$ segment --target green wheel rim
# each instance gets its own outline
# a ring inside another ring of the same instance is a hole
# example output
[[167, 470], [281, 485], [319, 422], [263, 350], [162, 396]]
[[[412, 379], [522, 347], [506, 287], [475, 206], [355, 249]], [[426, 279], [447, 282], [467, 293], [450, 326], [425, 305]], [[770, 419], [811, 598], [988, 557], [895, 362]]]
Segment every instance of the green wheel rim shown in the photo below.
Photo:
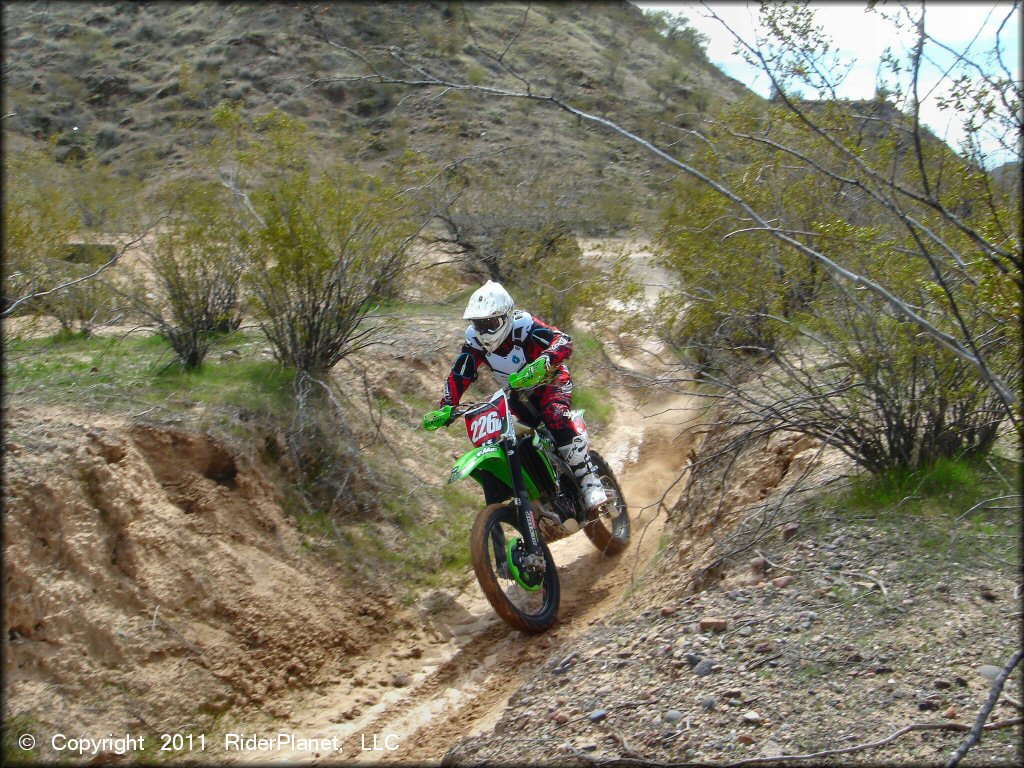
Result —
[[512, 557], [512, 552], [514, 547], [521, 542], [521, 539], [517, 538], [508, 542], [506, 546], [506, 561], [511, 575], [515, 582], [525, 590], [532, 592], [538, 590], [542, 586], [543, 581], [535, 585], [529, 585], [523, 578], [518, 568], [515, 564]]

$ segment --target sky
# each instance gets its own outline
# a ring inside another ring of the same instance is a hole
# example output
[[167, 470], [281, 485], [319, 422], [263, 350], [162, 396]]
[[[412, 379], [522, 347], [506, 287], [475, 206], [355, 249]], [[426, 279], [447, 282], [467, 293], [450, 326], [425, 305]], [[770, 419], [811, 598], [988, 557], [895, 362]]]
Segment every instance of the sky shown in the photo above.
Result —
[[[813, 2], [816, 21], [834, 41], [843, 59], [855, 62], [839, 96], [853, 99], [870, 98], [874, 95], [879, 57], [888, 45], [896, 52], [906, 51], [913, 42], [909, 35], [898, 35], [893, 25], [876, 13], [868, 11], [866, 2]], [[961, 51], [970, 46], [970, 53], [979, 53], [979, 64], [985, 61], [984, 54], [991, 50], [996, 31], [1012, 8], [1012, 2], [989, 0], [985, 2], [933, 2], [926, 5], [925, 27], [928, 34], [950, 47]], [[706, 17], [707, 11], [697, 2], [652, 2], [633, 0], [634, 4], [644, 9], [666, 10], [686, 16], [691, 26], [709, 37], [708, 58], [727, 74], [764, 96], [769, 96], [770, 86], [767, 76], [747, 64], [734, 51], [734, 39], [717, 20]], [[922, 121], [937, 135], [956, 148], [964, 133], [948, 113], [939, 108], [936, 100], [950, 81], [941, 75], [954, 58], [934, 45], [927, 45], [925, 51], [926, 62], [922, 65], [920, 94], [930, 94], [922, 100]], [[746, 40], [753, 41], [758, 30], [758, 2], [709, 2], [708, 6]], [[1016, 80], [1020, 80], [1020, 39], [1021, 11], [1018, 6], [1015, 16], [1005, 26], [1000, 37], [1003, 48], [1003, 59]], [[982, 147], [993, 155], [991, 166], [1014, 158], [997, 151], [995, 142], [986, 137]], [[878, 7], [886, 13], [898, 10], [898, 4], [881, 2]]]

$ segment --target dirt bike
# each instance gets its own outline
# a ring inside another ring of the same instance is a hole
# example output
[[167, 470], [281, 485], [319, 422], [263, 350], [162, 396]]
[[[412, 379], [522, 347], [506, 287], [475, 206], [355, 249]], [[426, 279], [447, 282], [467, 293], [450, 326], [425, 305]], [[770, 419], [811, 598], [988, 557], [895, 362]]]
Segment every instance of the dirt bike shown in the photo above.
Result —
[[[464, 417], [469, 438], [475, 447], [457, 460], [449, 476], [448, 484], [470, 476], [482, 485], [487, 505], [476, 517], [470, 538], [474, 572], [491, 606], [507, 624], [526, 633], [542, 633], [556, 621], [560, 594], [558, 574], [547, 543], [582, 529], [593, 544], [607, 555], [619, 554], [628, 544], [630, 533], [628, 510], [617, 480], [604, 458], [595, 451], [589, 452], [609, 500], [589, 513], [584, 507], [579, 484], [568, 464], [557, 454], [553, 437], [543, 423], [532, 429], [513, 421], [509, 405], [510, 391], [537, 385], [540, 369], [530, 367], [509, 377], [509, 389], [501, 388], [486, 401], [445, 407], [424, 415], [423, 427], [431, 432]], [[572, 411], [574, 419], [582, 416], [582, 411]]]

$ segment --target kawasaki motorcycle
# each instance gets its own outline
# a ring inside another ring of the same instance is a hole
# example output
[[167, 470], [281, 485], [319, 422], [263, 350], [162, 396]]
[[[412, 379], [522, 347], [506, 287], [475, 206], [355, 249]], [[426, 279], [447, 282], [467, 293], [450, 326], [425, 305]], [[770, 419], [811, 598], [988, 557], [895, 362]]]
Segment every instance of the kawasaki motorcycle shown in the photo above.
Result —
[[[491, 606], [508, 625], [527, 633], [543, 632], [555, 623], [559, 602], [559, 583], [557, 571], [546, 542], [556, 540], [581, 529], [598, 549], [609, 555], [620, 553], [628, 544], [630, 533], [628, 510], [621, 489], [606, 461], [595, 451], [589, 452], [609, 500], [591, 512], [585, 511], [578, 481], [565, 461], [558, 455], [553, 438], [543, 423], [533, 430], [513, 421], [509, 405], [510, 390], [537, 385], [542, 369], [531, 367], [509, 377], [509, 392], [502, 388], [484, 402], [448, 406], [424, 415], [423, 427], [433, 432], [463, 416], [473, 448], [457, 460], [447, 482], [452, 483], [470, 476], [482, 486], [487, 506], [477, 516], [471, 534], [471, 552], [475, 574]], [[583, 411], [573, 411], [574, 419]]]

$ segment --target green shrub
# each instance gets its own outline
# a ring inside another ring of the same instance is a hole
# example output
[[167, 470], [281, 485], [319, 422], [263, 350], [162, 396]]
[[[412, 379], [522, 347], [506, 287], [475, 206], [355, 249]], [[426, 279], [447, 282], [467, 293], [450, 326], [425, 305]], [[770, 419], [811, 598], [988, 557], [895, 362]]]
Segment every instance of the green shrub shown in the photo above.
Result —
[[246, 141], [245, 162], [263, 174], [255, 181], [251, 197], [252, 211], [257, 222], [247, 239], [255, 261], [245, 281], [252, 293], [253, 313], [282, 362], [301, 371], [319, 372], [327, 370], [350, 353], [372, 341], [376, 328], [365, 323], [376, 302], [396, 295], [401, 288], [410, 246], [423, 223], [416, 199], [401, 194], [400, 176], [410, 170], [404, 165], [396, 166], [392, 180], [371, 175], [339, 159], [315, 170], [304, 123], [281, 112], [269, 113], [246, 128], [236, 110], [226, 109], [220, 115], [221, 125]]
[[[943, 460], [989, 450], [1008, 411], [996, 390], [988, 386], [976, 366], [947, 347], [923, 340], [920, 327], [878, 294], [834, 281], [819, 259], [781, 243], [725, 197], [700, 182], [679, 182], [656, 241], [662, 266], [677, 278], [677, 289], [663, 293], [656, 312], [664, 337], [689, 354], [694, 365], [714, 380], [745, 415], [766, 429], [790, 429], [823, 439], [875, 474], [894, 469], [914, 470]], [[792, 155], [760, 142], [732, 143], [731, 133], [764, 130], [765, 121], [749, 105], [737, 104], [723, 118], [731, 125], [697, 162], [743, 194], [748, 203], [793, 238], [808, 239], [822, 256], [902, 297], [948, 335], [986, 338], [983, 354], [989, 371], [1014, 387], [1021, 381], [1019, 324], [1009, 322], [1015, 280], [982, 258], [970, 264], [970, 280], [959, 273], [937, 279], [928, 258], [912, 256], [920, 246], [920, 235], [859, 205], [841, 213], [837, 208], [850, 194], [845, 181], [795, 164]], [[821, 137], [796, 134], [804, 127], [785, 108], [775, 107], [769, 124], [776, 141], [791, 141], [819, 164], [835, 159], [836, 147]], [[914, 159], [903, 150], [902, 133], [894, 128], [873, 138], [869, 159], [890, 174], [893, 166], [908, 177], [917, 172]], [[913, 214], [966, 254], [972, 247], [964, 233], [922, 205]], [[975, 173], [961, 163], [961, 173], [942, 190], [950, 201], [966, 199], [980, 190]], [[947, 169], [960, 161], [945, 147], [928, 143], [921, 162]], [[982, 231], [999, 208], [979, 212], [975, 225]], [[844, 120], [840, 107], [826, 105], [827, 119]], [[725, 153], [732, 153], [732, 165], [720, 163]]]
[[214, 340], [220, 335], [237, 329], [241, 320], [240, 295], [242, 277], [251, 262], [234, 197], [219, 184], [187, 177], [165, 185], [160, 197], [168, 211], [164, 226], [147, 258], [152, 278], [148, 281], [139, 281], [131, 294], [135, 307], [154, 323], [171, 344], [183, 369], [200, 367]]

